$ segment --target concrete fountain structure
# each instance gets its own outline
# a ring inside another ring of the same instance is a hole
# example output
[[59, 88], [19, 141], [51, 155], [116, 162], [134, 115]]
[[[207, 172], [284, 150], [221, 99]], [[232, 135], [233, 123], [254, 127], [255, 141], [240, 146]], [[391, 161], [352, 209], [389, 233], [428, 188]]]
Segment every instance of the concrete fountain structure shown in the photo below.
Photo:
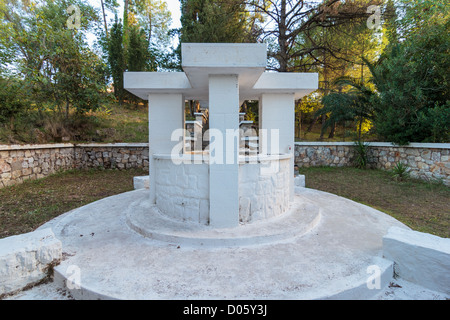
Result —
[[[294, 144], [294, 101], [316, 89], [318, 84], [318, 74], [265, 72], [267, 47], [263, 44], [182, 44], [182, 64], [184, 72], [161, 73], [133, 72], [125, 74], [125, 89], [149, 102], [149, 148], [150, 168], [149, 187], [107, 198], [69, 212], [51, 221], [40, 228], [49, 230], [62, 242], [63, 259], [54, 269], [54, 283], [77, 299], [370, 299], [380, 297], [393, 277], [393, 260], [384, 259], [383, 238], [391, 228], [409, 231], [405, 225], [377, 210], [328, 193], [295, 186], [292, 148]], [[205, 151], [186, 152], [184, 106], [187, 99], [201, 100], [209, 106], [209, 148]], [[239, 108], [243, 100], [259, 100], [259, 153], [255, 155], [240, 155]]]
[[[182, 65], [184, 72], [161, 73], [131, 72], [125, 74], [125, 88], [134, 94], [149, 101], [149, 117], [150, 173], [150, 185], [151, 201], [162, 212], [172, 218], [204, 224], [219, 228], [236, 227], [241, 223], [248, 223], [273, 217], [287, 211], [294, 194], [294, 101], [318, 88], [318, 75], [314, 73], [277, 73], [265, 72], [267, 57], [267, 44], [198, 44], [182, 44]], [[209, 131], [211, 142], [208, 153], [190, 153], [184, 151], [184, 110], [185, 100], [195, 100], [206, 101], [209, 106]], [[260, 100], [259, 127], [261, 145], [259, 154], [252, 157], [239, 156], [239, 107], [246, 100]]]

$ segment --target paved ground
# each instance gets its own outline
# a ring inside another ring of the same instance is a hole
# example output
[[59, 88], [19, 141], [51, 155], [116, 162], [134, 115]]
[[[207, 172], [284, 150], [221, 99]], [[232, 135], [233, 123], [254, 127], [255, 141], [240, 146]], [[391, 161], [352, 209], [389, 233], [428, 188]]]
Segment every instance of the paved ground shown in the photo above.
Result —
[[[429, 290], [425, 288], [403, 280], [401, 279], [394, 279], [391, 284], [391, 285], [383, 289], [378, 295], [373, 298], [373, 300], [448, 300], [450, 298], [441, 293]], [[59, 286], [52, 282], [50, 283], [41, 285], [7, 298], [4, 300], [75, 300], [67, 291], [62, 290]]]
[[[327, 193], [309, 189], [300, 189], [296, 195], [295, 210], [289, 214], [306, 219], [277, 219], [278, 227], [282, 228], [283, 221], [297, 221], [302, 232], [264, 242], [244, 241], [244, 245], [218, 247], [200, 245], [191, 239], [180, 238], [175, 242], [167, 242], [152, 238], [151, 225], [141, 234], [130, 228], [129, 217], [148, 212], [148, 190], [139, 190], [104, 199], [60, 216], [41, 228], [51, 227], [57, 238], [62, 241], [65, 259], [55, 270], [55, 282], [44, 284], [11, 297], [8, 299], [61, 300], [76, 298], [90, 299], [105, 298], [130, 299], [176, 299], [180, 300], [213, 299], [221, 300], [238, 299], [268, 299], [272, 300], [299, 299], [325, 299], [442, 300], [448, 297], [402, 280], [392, 278], [392, 262], [382, 259], [382, 238], [391, 226], [407, 227], [386, 214], [346, 199]], [[367, 286], [369, 266], [377, 266], [381, 273], [382, 289], [369, 290]], [[67, 279], [80, 282], [81, 290], [62, 290]], [[311, 216], [314, 207], [319, 208], [316, 215]]]

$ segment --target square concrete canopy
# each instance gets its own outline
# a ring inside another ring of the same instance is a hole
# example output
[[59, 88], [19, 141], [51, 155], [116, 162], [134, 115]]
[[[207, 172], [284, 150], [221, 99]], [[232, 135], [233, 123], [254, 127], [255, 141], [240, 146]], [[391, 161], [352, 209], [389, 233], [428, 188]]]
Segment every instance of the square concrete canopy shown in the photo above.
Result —
[[225, 74], [233, 74], [238, 75], [239, 89], [239, 99], [240, 103], [246, 100], [257, 100], [264, 93], [292, 93], [298, 99], [317, 89], [318, 83], [318, 73], [287, 73], [265, 72], [267, 60], [267, 45], [262, 43], [242, 44], [216, 43], [182, 43], [182, 67], [185, 72], [124, 72], [124, 88], [128, 91], [143, 99], [148, 101], [148, 95], [154, 93], [181, 93], [186, 100], [208, 100], [209, 94], [208, 77], [212, 75]]
[[182, 67], [192, 87], [198, 89], [196, 93], [198, 97], [197, 100], [206, 100], [208, 97], [208, 79], [210, 75], [228, 75], [233, 74], [238, 76], [239, 86], [239, 90], [251, 90], [254, 85], [265, 70], [267, 61], [267, 45], [259, 43], [247, 44], [238, 44], [216, 43], [212, 44], [196, 43], [182, 43]]

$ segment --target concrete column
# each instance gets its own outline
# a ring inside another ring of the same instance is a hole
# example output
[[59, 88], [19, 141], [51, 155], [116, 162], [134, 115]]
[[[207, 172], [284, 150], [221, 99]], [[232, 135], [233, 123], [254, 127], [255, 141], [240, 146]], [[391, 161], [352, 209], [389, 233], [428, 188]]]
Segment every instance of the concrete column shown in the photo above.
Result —
[[150, 177], [149, 181], [150, 193], [150, 199], [152, 203], [156, 203], [155, 192], [155, 176], [154, 172], [155, 168], [153, 156], [155, 154], [171, 154], [173, 148], [181, 142], [184, 147], [184, 134], [181, 135], [179, 140], [175, 141], [171, 141], [172, 133], [176, 130], [185, 128], [184, 123], [185, 119], [184, 114], [184, 100], [182, 94], [149, 94], [149, 167]]
[[194, 125], [194, 139], [195, 137], [194, 146], [194, 151], [202, 151], [203, 135], [202, 130], [203, 132], [203, 113], [194, 113], [196, 119], [196, 123]]
[[295, 119], [295, 105], [294, 94], [262, 94], [259, 105], [259, 123], [260, 129], [267, 129], [265, 130], [260, 130], [260, 153], [271, 154], [292, 154], [289, 174], [290, 182], [290, 197], [293, 201], [294, 193], [294, 141]]
[[[239, 207], [238, 180], [239, 165], [238, 161], [239, 149], [239, 87], [237, 75], [209, 75], [209, 113], [210, 147], [210, 173], [209, 177], [210, 187], [210, 226], [221, 228], [238, 226], [239, 222]], [[227, 130], [229, 134], [227, 140]]]

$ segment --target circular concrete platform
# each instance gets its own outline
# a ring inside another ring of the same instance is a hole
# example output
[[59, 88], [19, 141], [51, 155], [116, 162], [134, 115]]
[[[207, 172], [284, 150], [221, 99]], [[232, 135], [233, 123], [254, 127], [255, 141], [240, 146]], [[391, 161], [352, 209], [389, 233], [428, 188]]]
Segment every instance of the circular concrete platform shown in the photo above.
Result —
[[156, 206], [151, 206], [149, 199], [140, 199], [130, 204], [125, 212], [127, 224], [135, 231], [146, 237], [171, 243], [182, 245], [193, 245], [218, 247], [241, 246], [272, 243], [278, 241], [300, 236], [309, 232], [320, 222], [321, 215], [319, 206], [302, 202], [294, 202], [286, 213], [276, 217], [269, 219], [241, 225], [236, 228], [224, 228], [218, 229], [197, 223], [171, 219], [160, 212]]
[[[378, 295], [393, 278], [392, 262], [382, 259], [382, 238], [391, 226], [407, 227], [389, 216], [371, 208], [331, 194], [298, 187], [292, 209], [285, 217], [278, 217], [271, 230], [270, 224], [246, 228], [211, 232], [193, 227], [179, 230], [170, 225], [174, 221], [164, 221], [160, 217], [142, 214], [151, 207], [147, 201], [149, 192], [146, 188], [107, 198], [69, 212], [43, 226], [52, 228], [57, 238], [62, 241], [65, 259], [55, 269], [55, 283], [67, 289], [74, 298], [79, 299], [329, 299], [368, 299]], [[372, 278], [374, 269], [379, 277], [380, 288], [366, 285]], [[144, 227], [136, 232], [139, 225]]]

